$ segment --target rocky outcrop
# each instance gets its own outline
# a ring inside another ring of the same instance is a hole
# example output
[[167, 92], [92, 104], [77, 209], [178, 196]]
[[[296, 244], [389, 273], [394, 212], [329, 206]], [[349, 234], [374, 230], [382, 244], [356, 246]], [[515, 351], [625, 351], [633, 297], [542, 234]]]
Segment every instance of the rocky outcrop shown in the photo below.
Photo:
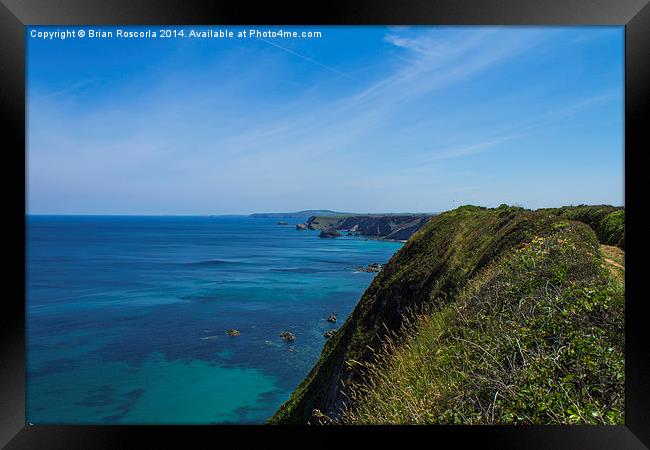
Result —
[[323, 336], [328, 339], [332, 338], [335, 334], [337, 330], [335, 329], [331, 330], [329, 330], [323, 333]]
[[296, 229], [299, 230], [303, 231], [304, 230], [308, 230], [308, 228], [306, 224], [304, 223], [300, 223], [296, 225]]
[[346, 232], [350, 236], [357, 235], [379, 239], [390, 240], [406, 241], [430, 219], [432, 215], [417, 214], [419, 215], [363, 215], [341, 216], [311, 216], [306, 223], [307, 228], [313, 230], [331, 231], [334, 230]]
[[294, 341], [295, 339], [295, 334], [294, 336], [291, 332], [285, 331], [280, 334], [280, 338], [281, 336], [285, 341], [290, 342]]
[[382, 265], [378, 263], [372, 263], [367, 266], [358, 266], [353, 269], [356, 271], [361, 272], [376, 273], [381, 271], [382, 267]]
[[320, 238], [335, 238], [341, 236], [341, 234], [335, 229], [326, 229], [328, 230], [323, 230], [319, 235]]

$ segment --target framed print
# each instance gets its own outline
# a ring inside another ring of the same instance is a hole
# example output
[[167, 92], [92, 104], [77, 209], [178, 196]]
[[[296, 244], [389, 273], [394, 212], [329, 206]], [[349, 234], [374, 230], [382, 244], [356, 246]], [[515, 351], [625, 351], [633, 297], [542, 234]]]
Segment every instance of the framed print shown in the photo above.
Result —
[[2, 331], [2, 444], [9, 448], [132, 448], [147, 445], [216, 442], [223, 436], [313, 440], [344, 439], [356, 432], [394, 443], [413, 436], [499, 448], [648, 448], [648, 343], [643, 322], [640, 219], [647, 102], [650, 7], [644, 1], [482, 2], [339, 2], [302, 9], [282, 4], [255, 6], [229, 3], [28, 1], [2, 0], [2, 110], [6, 125], [9, 265]]

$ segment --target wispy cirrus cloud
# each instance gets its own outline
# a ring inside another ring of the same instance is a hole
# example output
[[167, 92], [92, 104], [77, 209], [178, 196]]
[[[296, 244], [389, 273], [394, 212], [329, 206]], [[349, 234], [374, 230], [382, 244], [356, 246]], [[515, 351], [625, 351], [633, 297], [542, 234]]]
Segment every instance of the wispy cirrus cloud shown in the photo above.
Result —
[[579, 99], [570, 104], [552, 110], [540, 112], [533, 117], [511, 124], [497, 132], [484, 135], [460, 147], [442, 147], [420, 152], [426, 156], [420, 160], [422, 164], [471, 155], [481, 152], [507, 142], [524, 138], [531, 133], [560, 124], [584, 110], [594, 106], [601, 105], [608, 102], [620, 100], [620, 92], [605, 92], [599, 95]]
[[294, 55], [302, 59], [318, 66], [334, 73], [341, 76], [348, 78], [353, 78], [348, 74], [343, 72], [331, 66], [322, 63], [302, 54], [288, 48], [279, 44], [263, 38], [257, 37], [259, 40], [290, 54]]
[[[119, 213], [120, 205], [150, 205], [151, 211], [176, 212], [243, 212], [259, 209], [307, 209], [316, 203], [341, 210], [439, 210], [443, 207], [425, 203], [439, 192], [465, 192], [460, 180], [471, 169], [455, 167], [454, 163], [491, 150], [497, 162], [499, 147], [515, 141], [525, 146], [533, 133], [548, 132], [565, 119], [579, 117], [589, 110], [619, 98], [618, 90], [610, 92], [597, 85], [584, 92], [563, 94], [532, 107], [505, 99], [498, 81], [512, 78], [512, 97], [536, 83], [565, 84], [564, 74], [526, 71], [528, 81], [513, 77], [509, 72], [527, 70], [518, 63], [541, 48], [547, 48], [561, 31], [545, 29], [506, 30], [497, 28], [391, 27], [377, 39], [372, 71], [355, 60], [355, 51], [351, 51], [344, 71], [329, 63], [326, 56], [311, 58], [283, 43], [265, 41], [259, 48], [217, 53], [213, 60], [198, 59], [196, 66], [182, 66], [176, 71], [157, 71], [150, 84], [142, 83], [143, 90], [105, 91], [102, 103], [76, 97], [85, 84], [54, 92], [29, 104], [29, 195], [36, 212], [46, 209], [56, 191], [69, 200], [66, 207], [99, 204], [85, 199], [102, 198], [103, 212]], [[428, 189], [427, 197], [409, 198], [419, 186]], [[465, 125], [477, 117], [482, 117], [481, 127]], [[316, 74], [308, 83], [301, 75], [307, 70]], [[238, 69], [224, 72], [224, 67], [236, 60]], [[471, 192], [481, 192], [478, 179]], [[488, 91], [482, 90], [480, 79], [489, 85]], [[492, 104], [498, 114], [485, 113]], [[521, 114], [503, 114], [508, 108]], [[296, 63], [302, 63], [301, 71], [293, 70]]]

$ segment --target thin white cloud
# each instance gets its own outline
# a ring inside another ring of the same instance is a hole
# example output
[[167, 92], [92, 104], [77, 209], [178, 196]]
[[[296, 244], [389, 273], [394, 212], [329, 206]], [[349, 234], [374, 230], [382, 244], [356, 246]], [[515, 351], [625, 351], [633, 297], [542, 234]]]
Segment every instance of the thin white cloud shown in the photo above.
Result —
[[[230, 194], [250, 202], [280, 198], [328, 198], [328, 191], [349, 185], [355, 195], [376, 196], [382, 185], [400, 187], [399, 193], [417, 183], [427, 183], [433, 172], [441, 178], [431, 188], [442, 189], [445, 177], [440, 162], [489, 150], [545, 126], [551, 126], [599, 100], [585, 100], [582, 105], [576, 103], [506, 127], [495, 133], [446, 136], [450, 142], [442, 143], [422, 132], [431, 120], [426, 117], [413, 142], [418, 145], [407, 158], [400, 156], [401, 147], [387, 153], [390, 135], [402, 132], [395, 124], [401, 114], [426, 97], [433, 108], [438, 94], [516, 58], [539, 44], [549, 34], [534, 31], [518, 33], [517, 39], [508, 39], [493, 29], [479, 29], [451, 35], [446, 41], [434, 29], [390, 29], [386, 39], [393, 47], [394, 58], [367, 84], [351, 83], [349, 75], [270, 41], [264, 42], [340, 76], [320, 78], [332, 95], [297, 95], [280, 102], [268, 100], [273, 109], [265, 109], [266, 95], [260, 88], [259, 65], [241, 66], [241, 77], [219, 77], [218, 64], [211, 71], [201, 66], [203, 72], [216, 74], [190, 83], [174, 74], [133, 98], [121, 98], [120, 102], [82, 111], [57, 106], [62, 93], [38, 106], [32, 117], [56, 116], [56, 121], [42, 121], [32, 131], [29, 153], [30, 186], [36, 182], [36, 192], [43, 192], [46, 186], [107, 196], [112, 192], [119, 198], [158, 196], [173, 198], [211, 199], [215, 204], [236, 205]], [[392, 158], [398, 162], [391, 171], [379, 166]], [[279, 52], [269, 51], [269, 67]], [[322, 86], [317, 80], [312, 88], [317, 93]], [[332, 83], [347, 94], [338, 94]], [[337, 182], [327, 183], [330, 173]], [[241, 106], [235, 101], [242, 94]]]
[[28, 106], [37, 104], [43, 101], [51, 99], [75, 92], [82, 88], [89, 86], [101, 80], [100, 78], [91, 78], [76, 82], [64, 88], [57, 91], [42, 95], [39, 95], [33, 98], [29, 99], [29, 102]]
[[415, 52], [434, 57], [441, 57], [449, 54], [456, 50], [451, 46], [442, 41], [433, 41], [435, 40], [419, 37], [412, 37], [402, 36], [398, 34], [392, 33], [384, 36], [384, 41], [399, 47], [410, 50]]
[[546, 112], [536, 117], [512, 125], [499, 134], [486, 136], [460, 147], [448, 148], [439, 148], [422, 153], [431, 155], [420, 160], [422, 164], [471, 155], [478, 153], [516, 139], [520, 139], [537, 130], [550, 127], [563, 121], [592, 106], [620, 98], [616, 93], [608, 91], [600, 95], [580, 99], [571, 104], [558, 109]]
[[271, 41], [258, 37], [257, 39], [282, 50], [288, 53], [296, 56], [300, 58], [318, 66], [326, 69], [341, 76], [348, 78], [352, 78], [349, 74], [342, 72], [335, 68], [324, 64], [311, 58], [280, 45]]
[[547, 34], [533, 30], [521, 33], [518, 40], [505, 41], [493, 28], [480, 28], [451, 37], [447, 42], [442, 42], [436, 30], [423, 32], [416, 38], [410, 38], [410, 55], [407, 64], [400, 64], [396, 72], [373, 84], [348, 100], [352, 103], [358, 103], [360, 107], [375, 107], [373, 103], [378, 101], [394, 109], [402, 103], [414, 100], [430, 92], [454, 83], [464, 81], [477, 74], [512, 58], [538, 44]]

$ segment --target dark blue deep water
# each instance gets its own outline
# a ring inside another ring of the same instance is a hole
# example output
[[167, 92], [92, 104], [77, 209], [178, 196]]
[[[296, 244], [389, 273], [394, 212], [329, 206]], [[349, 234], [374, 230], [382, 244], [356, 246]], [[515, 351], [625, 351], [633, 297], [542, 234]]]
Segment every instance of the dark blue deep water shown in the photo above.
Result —
[[[318, 358], [324, 342], [323, 332], [341, 325], [375, 275], [355, 272], [352, 266], [387, 261], [402, 244], [354, 238], [319, 239], [317, 231], [296, 231], [297, 220], [288, 219], [290, 226], [279, 226], [276, 219], [254, 219], [242, 216], [220, 217], [166, 217], [28, 216], [27, 221], [27, 421], [37, 424], [64, 423], [168, 423], [191, 424], [220, 423], [261, 423], [273, 413], [309, 371]], [[291, 345], [283, 341], [278, 334], [288, 329], [298, 337]], [[324, 320], [332, 311], [340, 315], [335, 326]], [[241, 331], [240, 337], [230, 337], [225, 332], [232, 327]]]

